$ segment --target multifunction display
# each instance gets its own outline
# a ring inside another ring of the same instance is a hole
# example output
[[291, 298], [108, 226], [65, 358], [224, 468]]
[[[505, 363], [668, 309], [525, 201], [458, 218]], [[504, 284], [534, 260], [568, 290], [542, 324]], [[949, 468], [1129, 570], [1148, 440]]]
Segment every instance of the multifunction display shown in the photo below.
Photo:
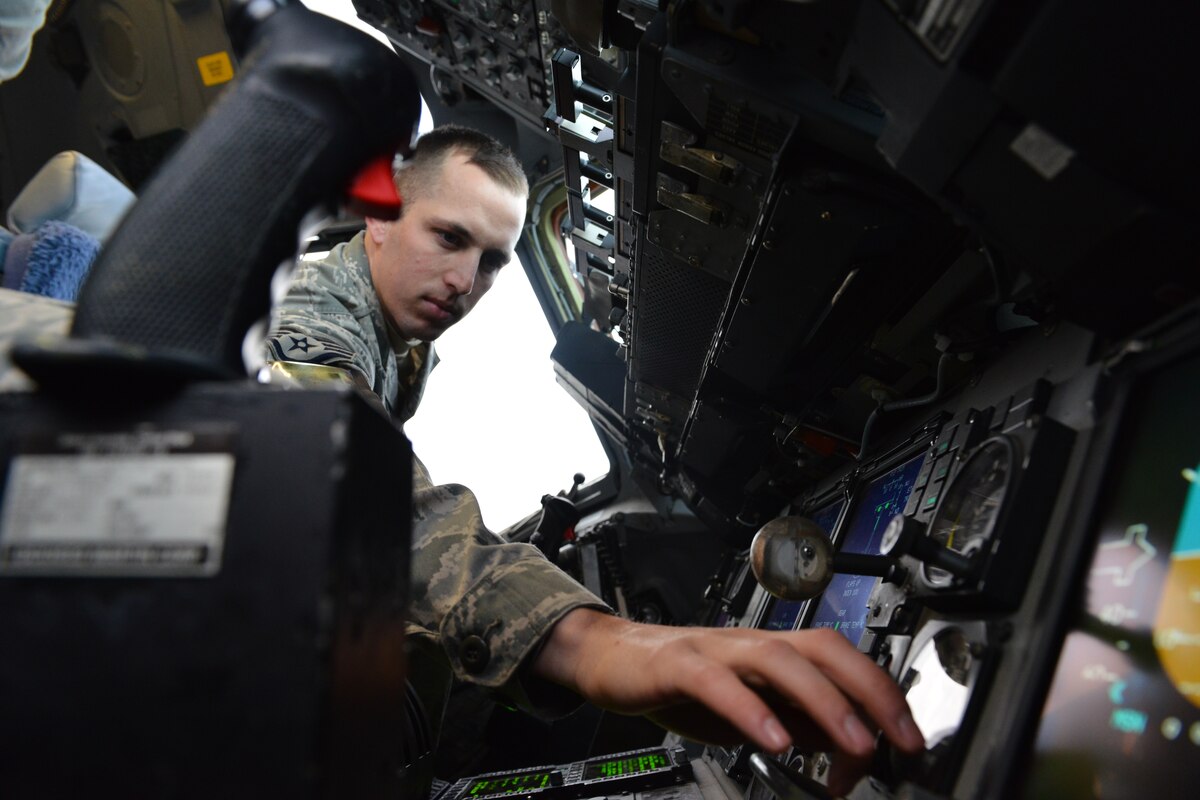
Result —
[[[924, 453], [870, 480], [844, 528], [840, 549], [848, 553], [878, 555], [883, 533], [892, 517], [903, 512], [924, 459]], [[809, 627], [826, 627], [835, 629], [857, 646], [861, 640], [868, 611], [867, 602], [878, 579], [870, 576], [839, 574], [834, 576], [823, 594]]]
[[460, 780], [438, 795], [437, 800], [483, 800], [487, 798], [537, 798], [541, 800], [575, 800], [603, 795], [646, 791], [685, 784], [693, 778], [692, 767], [683, 749], [656, 747], [618, 753], [603, 757], [562, 765], [515, 771], [490, 773]]
[[1200, 428], [1195, 424], [1200, 385], [1200, 358], [1192, 358], [1145, 380], [1130, 407], [1109, 464], [1120, 465], [1106, 479], [1099, 508], [1097, 539], [1076, 628], [1066, 636], [1038, 733], [1028, 797], [1131, 799], [1181, 796], [1197, 785], [1200, 753]]
[[558, 769], [518, 773], [504, 774], [492, 777], [481, 777], [473, 780], [459, 797], [466, 798], [482, 798], [539, 792], [550, 787], [563, 785], [562, 774]]
[[670, 768], [672, 764], [665, 750], [653, 750], [648, 752], [616, 758], [604, 759], [585, 762], [583, 780], [586, 782], [604, 778], [615, 778], [630, 775], [638, 775]]

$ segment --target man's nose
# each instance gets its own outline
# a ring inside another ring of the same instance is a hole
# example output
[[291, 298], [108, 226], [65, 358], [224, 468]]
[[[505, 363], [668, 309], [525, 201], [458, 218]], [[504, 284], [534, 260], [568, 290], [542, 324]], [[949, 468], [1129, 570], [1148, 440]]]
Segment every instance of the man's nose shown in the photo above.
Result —
[[445, 274], [445, 281], [452, 290], [458, 295], [469, 295], [472, 291], [475, 278], [477, 274], [478, 263], [476, 258], [468, 257], [464, 256], [456, 259]]

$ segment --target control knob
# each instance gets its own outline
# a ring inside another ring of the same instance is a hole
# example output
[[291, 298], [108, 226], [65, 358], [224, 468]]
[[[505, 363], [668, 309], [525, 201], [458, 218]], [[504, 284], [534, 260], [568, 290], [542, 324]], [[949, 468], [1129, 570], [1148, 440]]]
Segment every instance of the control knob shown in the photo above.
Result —
[[835, 553], [826, 533], [816, 522], [803, 517], [793, 516], [773, 519], [762, 527], [752, 540], [750, 556], [751, 567], [760, 584], [775, 597], [786, 600], [805, 600], [821, 595], [835, 573], [876, 576], [892, 583], [903, 583], [908, 573], [893, 557], [841, 552]]
[[825, 588], [833, 576], [832, 561], [833, 557], [832, 546], [826, 533], [812, 520], [797, 516], [775, 518], [766, 523], [756, 534], [751, 544], [750, 557], [751, 567], [758, 582], [772, 595], [787, 600], [803, 600], [819, 595]]

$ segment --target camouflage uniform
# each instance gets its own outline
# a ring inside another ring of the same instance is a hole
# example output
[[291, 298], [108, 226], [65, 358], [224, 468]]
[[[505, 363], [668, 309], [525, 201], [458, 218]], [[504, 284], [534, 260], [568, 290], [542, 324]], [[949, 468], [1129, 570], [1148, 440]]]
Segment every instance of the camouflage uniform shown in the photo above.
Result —
[[[474, 493], [460, 485], [434, 486], [421, 462], [415, 460], [413, 495], [413, 594], [410, 610], [409, 636], [421, 643], [439, 642], [457, 678], [499, 691], [517, 704], [545, 714], [562, 713], [579, 699], [541, 681], [523, 680], [519, 668], [536, 651], [552, 626], [574, 607], [606, 608], [605, 604], [548, 561], [531, 545], [506, 542], [484, 526]], [[302, 263], [285, 300], [277, 309], [267, 344], [269, 361], [297, 361], [346, 369], [382, 399], [384, 405], [401, 423], [414, 412], [434, 360], [429, 343], [409, 348], [406, 365], [398, 365], [385, 319], [370, 278], [362, 233], [349, 242], [335, 247], [323, 261]]]
[[[336, 246], [321, 262], [302, 261], [297, 267], [287, 295], [274, 311], [272, 327], [266, 342], [266, 361], [300, 363], [346, 370], [356, 382], [379, 398], [393, 418], [403, 422], [412, 416], [421, 398], [427, 377], [436, 360], [429, 342], [409, 347], [387, 322], [373, 286], [362, 232], [348, 242]], [[401, 359], [396, 356], [397, 347], [406, 353]]]

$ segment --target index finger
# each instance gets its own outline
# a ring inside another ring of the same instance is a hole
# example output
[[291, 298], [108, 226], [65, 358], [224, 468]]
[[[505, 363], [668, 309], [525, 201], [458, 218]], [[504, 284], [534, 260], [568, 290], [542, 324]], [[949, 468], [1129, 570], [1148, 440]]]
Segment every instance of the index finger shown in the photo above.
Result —
[[907, 703], [900, 689], [887, 673], [866, 655], [859, 651], [837, 632], [823, 630], [798, 631], [794, 635], [796, 648], [849, 698], [856, 702], [871, 719], [878, 723], [889, 740], [904, 752], [915, 753], [924, 748], [924, 739], [914, 721]]

